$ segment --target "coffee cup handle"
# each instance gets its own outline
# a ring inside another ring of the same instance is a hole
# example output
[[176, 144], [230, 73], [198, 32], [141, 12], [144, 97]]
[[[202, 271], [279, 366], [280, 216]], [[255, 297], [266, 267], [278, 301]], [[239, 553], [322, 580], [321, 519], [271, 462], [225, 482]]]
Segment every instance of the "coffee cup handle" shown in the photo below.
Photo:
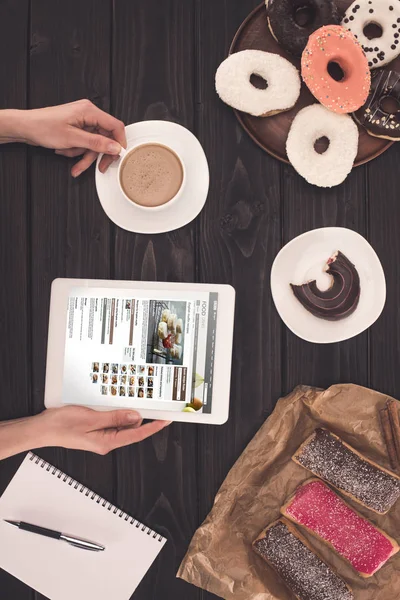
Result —
[[122, 158], [127, 154], [127, 150], [125, 149], [121, 146], [121, 151], [120, 149], [119, 157]]

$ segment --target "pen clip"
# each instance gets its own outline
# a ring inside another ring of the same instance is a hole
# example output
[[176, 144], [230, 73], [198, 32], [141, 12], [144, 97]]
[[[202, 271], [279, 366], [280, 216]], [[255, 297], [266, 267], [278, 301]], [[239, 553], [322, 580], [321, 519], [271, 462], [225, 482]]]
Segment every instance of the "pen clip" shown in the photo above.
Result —
[[79, 539], [79, 540], [63, 534], [60, 539], [66, 542], [70, 545], [78, 548], [96, 552], [103, 551], [105, 550], [105, 547], [88, 541]]

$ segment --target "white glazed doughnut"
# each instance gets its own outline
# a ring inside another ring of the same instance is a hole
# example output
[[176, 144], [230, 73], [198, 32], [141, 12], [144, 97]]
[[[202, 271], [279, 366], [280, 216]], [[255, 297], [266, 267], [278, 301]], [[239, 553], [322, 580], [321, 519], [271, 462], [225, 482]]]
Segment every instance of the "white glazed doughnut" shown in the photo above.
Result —
[[174, 333], [175, 333], [177, 321], [177, 315], [171, 313], [168, 318], [167, 322], [168, 328], [168, 330], [170, 330]]
[[158, 326], [158, 334], [159, 338], [163, 340], [167, 338], [168, 334], [168, 329], [167, 324], [163, 321], [161, 321]]
[[170, 310], [168, 309], [164, 309], [162, 312], [161, 320], [167, 323], [170, 315]]
[[[292, 108], [299, 97], [301, 84], [300, 77], [297, 69], [286, 59], [278, 55], [257, 50], [244, 50], [231, 55], [218, 67], [215, 80], [216, 90], [220, 98], [227, 104], [236, 109], [250, 114], [254, 116], [269, 116]], [[268, 84], [267, 89], [259, 89], [252, 85], [250, 78], [252, 74], [262, 77]]]
[[[370, 69], [383, 66], [395, 59], [400, 54], [400, 4], [399, 0], [356, 0], [350, 6], [346, 12], [342, 21], [342, 25], [353, 33], [361, 45], [367, 57]], [[382, 29], [382, 36], [378, 38], [369, 39], [364, 33], [365, 26], [372, 23], [379, 25]]]
[[[298, 173], [310, 183], [320, 187], [332, 187], [338, 185], [344, 181], [351, 170], [357, 153], [359, 135], [357, 126], [349, 115], [334, 113], [319, 104], [314, 104], [303, 109], [297, 114], [290, 129], [286, 145], [287, 154], [291, 163]], [[329, 141], [329, 148], [322, 154], [317, 153], [314, 147], [315, 142], [322, 137], [326, 137]]]

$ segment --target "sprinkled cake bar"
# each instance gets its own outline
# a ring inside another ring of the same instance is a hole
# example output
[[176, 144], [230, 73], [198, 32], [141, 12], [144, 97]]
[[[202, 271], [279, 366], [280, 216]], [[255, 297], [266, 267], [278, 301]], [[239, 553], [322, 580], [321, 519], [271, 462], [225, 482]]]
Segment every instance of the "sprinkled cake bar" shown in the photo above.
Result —
[[322, 481], [314, 478], [307, 481], [298, 488], [286, 504], [281, 509], [282, 514], [293, 522], [302, 526], [333, 548], [340, 555], [348, 561], [354, 569], [364, 577], [370, 577], [382, 567], [399, 549], [397, 542], [354, 510]]
[[400, 497], [400, 477], [383, 468], [364, 457], [334, 434], [325, 429], [318, 428], [300, 447], [292, 458], [297, 464], [307, 469], [362, 505], [380, 514], [386, 514]]
[[286, 585], [299, 600], [354, 600], [353, 593], [347, 585], [309, 546], [307, 542], [290, 522], [284, 519], [280, 519], [267, 527], [253, 543], [253, 548], [278, 574]]

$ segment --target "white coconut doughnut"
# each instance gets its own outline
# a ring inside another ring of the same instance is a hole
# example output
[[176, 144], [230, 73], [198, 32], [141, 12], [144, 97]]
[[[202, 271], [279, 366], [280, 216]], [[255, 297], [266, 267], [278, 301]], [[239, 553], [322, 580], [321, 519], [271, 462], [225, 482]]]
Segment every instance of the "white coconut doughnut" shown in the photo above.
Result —
[[[231, 55], [218, 67], [215, 80], [216, 90], [220, 98], [227, 104], [236, 109], [250, 114], [254, 116], [269, 116], [292, 108], [299, 97], [301, 84], [300, 77], [297, 69], [287, 60], [279, 55], [256, 50], [244, 50]], [[259, 89], [252, 85], [250, 78], [253, 74], [262, 77], [268, 84], [267, 89]]]
[[[293, 122], [287, 140], [286, 149], [289, 160], [298, 173], [310, 183], [320, 187], [333, 187], [343, 182], [351, 171], [357, 154], [359, 134], [357, 126], [349, 115], [334, 113], [319, 104], [314, 104], [303, 109], [298, 113]], [[329, 141], [329, 148], [322, 154], [317, 153], [314, 147], [315, 142], [322, 137], [326, 137]]]
[[[395, 59], [400, 54], [400, 4], [399, 0], [357, 0], [350, 5], [346, 12], [342, 21], [342, 25], [353, 33], [361, 45], [367, 57], [369, 66], [371, 69], [385, 65]], [[369, 39], [364, 33], [365, 26], [372, 23], [381, 27], [382, 31], [382, 36], [378, 38]]]

